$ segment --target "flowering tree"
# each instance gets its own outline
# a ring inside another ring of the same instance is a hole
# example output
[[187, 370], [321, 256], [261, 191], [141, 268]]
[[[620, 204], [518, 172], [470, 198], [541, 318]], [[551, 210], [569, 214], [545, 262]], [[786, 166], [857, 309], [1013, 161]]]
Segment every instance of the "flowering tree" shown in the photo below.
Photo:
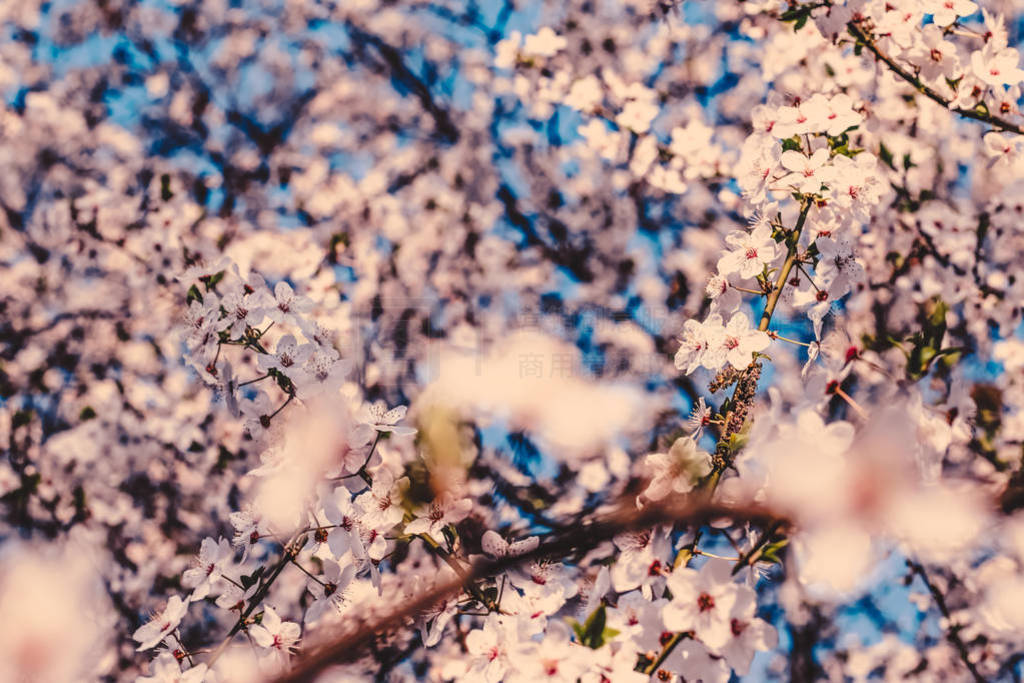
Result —
[[1019, 680], [1024, 670], [1024, 338], [1024, 119], [1021, 115], [1020, 1], [981, 0], [432, 2], [26, 0], [1, 5], [0, 342], [1, 660], [12, 681], [432, 681], [859, 680]]

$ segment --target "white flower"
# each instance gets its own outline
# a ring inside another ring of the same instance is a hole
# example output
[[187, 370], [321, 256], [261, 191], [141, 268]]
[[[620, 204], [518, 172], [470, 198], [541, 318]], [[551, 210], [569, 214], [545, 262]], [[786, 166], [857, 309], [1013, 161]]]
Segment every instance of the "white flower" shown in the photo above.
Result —
[[466, 648], [472, 659], [468, 674], [472, 679], [481, 680], [487, 683], [500, 683], [516, 659], [519, 642], [517, 625], [514, 619], [491, 614], [486, 618], [483, 628], [470, 631], [465, 640]]
[[985, 152], [990, 158], [994, 158], [999, 163], [1010, 165], [1019, 158], [1022, 145], [1022, 136], [1011, 133], [1003, 133], [992, 131], [985, 134], [983, 138]]
[[256, 299], [252, 295], [241, 292], [234, 291], [228, 293], [223, 299], [221, 304], [227, 314], [217, 322], [218, 330], [229, 330], [230, 337], [235, 338], [240, 337], [248, 327], [257, 327], [265, 317], [264, 312]]
[[683, 494], [692, 490], [697, 481], [711, 472], [711, 458], [709, 453], [698, 448], [693, 438], [686, 436], [676, 440], [666, 454], [656, 453], [646, 456], [645, 465], [654, 472], [652, 480], [645, 492], [646, 496], [653, 500], [660, 500], [670, 493]]
[[804, 194], [814, 194], [819, 192], [822, 184], [828, 184], [831, 175], [827, 173], [827, 164], [829, 160], [829, 151], [823, 148], [816, 151], [809, 157], [798, 151], [790, 150], [783, 152], [780, 159], [782, 166], [792, 172], [780, 179], [780, 183], [795, 188], [797, 192]]
[[213, 586], [220, 582], [225, 566], [230, 564], [233, 557], [234, 551], [230, 543], [225, 539], [221, 538], [219, 542], [206, 537], [202, 542], [195, 566], [185, 571], [182, 578], [182, 586], [194, 589], [189, 600], [199, 600], [207, 596]]
[[664, 629], [663, 628], [661, 613], [668, 600], [661, 598], [650, 600], [637, 591], [630, 591], [620, 596], [615, 607], [609, 607], [606, 612], [607, 626], [620, 632], [622, 638], [633, 642], [639, 652], [661, 649], [660, 637]]
[[709, 341], [709, 347], [704, 356], [703, 365], [711, 369], [718, 370], [726, 361], [739, 370], [753, 362], [753, 353], [762, 351], [770, 345], [770, 339], [767, 334], [751, 327], [749, 320], [743, 312], [736, 312], [730, 319], [728, 324], [723, 328], [716, 329], [714, 335]]
[[260, 624], [249, 627], [249, 634], [258, 646], [272, 650], [276, 656], [282, 659], [286, 659], [299, 638], [301, 630], [299, 624], [292, 622], [282, 621], [273, 608], [269, 606], [265, 608]]
[[972, 0], [921, 0], [921, 8], [925, 13], [932, 14], [934, 24], [938, 27], [945, 27], [955, 22], [957, 18], [969, 16], [977, 11], [977, 5]]
[[778, 635], [775, 628], [766, 622], [754, 616], [756, 605], [756, 595], [753, 590], [741, 585], [738, 590], [737, 597], [730, 615], [730, 629], [732, 636], [719, 651], [738, 676], [747, 675], [755, 651], [764, 651], [773, 649], [777, 645]]
[[615, 161], [623, 147], [623, 133], [611, 130], [602, 120], [594, 118], [586, 124], [578, 127], [577, 132], [584, 138], [586, 146], [594, 151], [604, 159], [611, 161]]
[[377, 401], [369, 407], [369, 419], [367, 424], [378, 432], [385, 433], [392, 433], [399, 436], [415, 434], [417, 430], [409, 427], [397, 426], [397, 423], [405, 417], [408, 408], [404, 404], [388, 410], [385, 401]]
[[704, 428], [709, 424], [713, 411], [707, 406], [703, 397], [698, 397], [698, 401], [693, 407], [687, 422], [687, 428], [690, 433], [690, 438], [696, 441], [702, 433]]
[[171, 653], [163, 652], [152, 663], [152, 676], [136, 677], [135, 683], [151, 682], [156, 683], [202, 683], [207, 673], [207, 665], [201, 663], [183, 672], [180, 668], [180, 664]]
[[761, 273], [764, 267], [771, 264], [778, 254], [778, 247], [772, 235], [772, 228], [766, 222], [761, 222], [751, 232], [741, 231], [734, 231], [724, 239], [733, 249], [719, 259], [717, 266], [720, 276], [727, 276], [737, 272], [741, 278], [750, 279]]
[[[202, 303], [193, 299], [185, 315], [185, 326], [188, 332], [187, 337], [187, 344], [192, 352], [204, 345], [209, 343], [210, 333], [215, 331], [217, 321], [219, 317], [219, 301], [215, 294], [209, 292]], [[213, 345], [216, 348], [217, 335], [212, 333]]]
[[287, 282], [281, 281], [275, 285], [273, 299], [265, 310], [266, 316], [276, 323], [289, 323], [296, 324], [301, 314], [309, 312], [313, 307], [313, 302], [308, 297], [296, 295], [293, 289]]
[[247, 558], [251, 548], [258, 544], [260, 538], [269, 535], [270, 529], [260, 515], [253, 506], [247, 505], [242, 511], [229, 514], [229, 520], [235, 532], [232, 542], [234, 546], [243, 548], [242, 562]]
[[574, 82], [563, 101], [565, 105], [577, 110], [586, 112], [591, 110], [603, 100], [603, 91], [601, 82], [595, 75], [589, 75]]
[[[676, 368], [689, 374], [702, 364], [702, 359], [709, 346], [709, 340], [706, 323], [701, 323], [693, 319], [685, 321], [680, 341], [680, 346], [675, 355], [674, 362]], [[720, 316], [714, 314], [710, 317], [716, 317], [721, 320]]]
[[358, 519], [358, 514], [353, 505], [351, 493], [344, 487], [337, 487], [334, 491], [333, 495], [325, 500], [323, 506], [325, 516], [332, 526], [327, 536], [327, 544], [334, 557], [339, 559], [351, 549], [354, 558], [362, 558], [366, 556], [361, 540]]
[[308, 360], [315, 350], [314, 344], [299, 344], [293, 335], [288, 334], [281, 337], [276, 345], [274, 354], [260, 354], [257, 358], [258, 367], [265, 372], [271, 369], [275, 369], [290, 378], [298, 373], [303, 364]]
[[1019, 52], [1013, 48], [1006, 48], [995, 52], [989, 43], [983, 50], [973, 52], [971, 56], [971, 64], [973, 72], [980, 80], [993, 87], [1000, 88], [1004, 85], [1015, 85], [1024, 79], [1024, 72], [1018, 68], [1019, 58]]
[[244, 610], [247, 602], [251, 599], [258, 589], [259, 583], [254, 581], [252, 585], [244, 591], [241, 587], [231, 583], [226, 584], [224, 589], [220, 596], [216, 599], [215, 604], [222, 609], [233, 610], [240, 612]]
[[495, 46], [495, 53], [494, 66], [500, 69], [510, 69], [514, 67], [517, 59], [520, 47], [522, 43], [522, 34], [518, 31], [512, 31], [509, 37], [498, 42]]
[[488, 530], [483, 536], [481, 540], [481, 545], [484, 552], [493, 557], [498, 558], [509, 556], [515, 557], [531, 551], [538, 547], [540, 541], [539, 537], [532, 537], [511, 543], [509, 543], [496, 532], [492, 530]]
[[472, 500], [468, 498], [455, 499], [452, 495], [446, 493], [440, 499], [433, 502], [425, 509], [419, 512], [416, 519], [406, 525], [405, 533], [411, 535], [426, 534], [439, 543], [444, 541], [442, 529], [450, 524], [455, 524], [461, 521], [468, 515], [472, 508]]
[[716, 274], [710, 278], [705, 290], [706, 295], [711, 299], [711, 310], [721, 315], [733, 313], [740, 305], [742, 301], [739, 291], [730, 285], [726, 277]]
[[620, 127], [632, 130], [638, 134], [646, 133], [649, 129], [652, 122], [660, 112], [659, 106], [651, 102], [634, 100], [627, 103], [616, 118], [616, 122]]
[[342, 569], [338, 563], [332, 560], [327, 559], [323, 561], [324, 574], [317, 580], [310, 578], [306, 586], [316, 599], [306, 610], [305, 623], [310, 624], [320, 620], [328, 611], [341, 612], [344, 602], [345, 591], [351, 582], [355, 574], [355, 564], [348, 564]]
[[592, 650], [572, 642], [570, 638], [569, 628], [563, 621], [552, 621], [547, 627], [540, 642], [530, 642], [526, 649], [517, 659], [516, 669], [509, 678], [510, 683], [534, 683], [538, 681], [548, 681], [566, 683], [577, 683], [581, 675], [589, 666]]
[[188, 602], [182, 600], [180, 596], [174, 595], [168, 601], [164, 609], [149, 621], [134, 632], [132, 638], [140, 643], [137, 649], [139, 651], [153, 648], [178, 627], [188, 608]]
[[566, 47], [568, 41], [563, 37], [558, 35], [549, 27], [545, 26], [539, 30], [537, 34], [526, 36], [522, 50], [523, 55], [539, 57], [549, 57], [553, 56]]
[[610, 576], [613, 587], [619, 593], [639, 588], [644, 596], [649, 599], [663, 588], [666, 564], [671, 547], [666, 530], [660, 526], [652, 529], [618, 535], [613, 540], [615, 545], [620, 551], [611, 567]]
[[718, 657], [714, 657], [706, 646], [700, 642], [685, 637], [675, 648], [663, 664], [664, 669], [678, 673], [680, 681], [699, 681], [703, 683], [727, 683], [730, 679], [730, 671], [724, 660]]
[[432, 647], [440, 642], [446, 626], [459, 612], [457, 598], [451, 597], [428, 608], [423, 616], [424, 621], [421, 627], [421, 638], [425, 647]]
[[529, 614], [543, 613], [551, 616], [562, 607], [566, 601], [577, 594], [578, 587], [566, 567], [557, 562], [531, 562], [508, 573], [510, 583], [521, 591], [523, 601], [529, 605]]
[[802, 104], [797, 106], [783, 106], [778, 109], [775, 122], [771, 129], [773, 135], [781, 139], [789, 138], [795, 135], [801, 135], [816, 131], [820, 122], [816, 120], [814, 111], [805, 111], [806, 101]]
[[408, 484], [408, 479], [403, 478], [396, 480], [387, 467], [382, 467], [374, 474], [373, 483], [370, 489], [356, 498], [355, 504], [363, 513], [362, 521], [367, 527], [381, 531], [388, 531], [401, 521], [404, 515], [402, 504], [404, 490]]
[[310, 357], [300, 371], [290, 376], [295, 386], [297, 398], [306, 400], [324, 394], [331, 398], [337, 394], [352, 366], [351, 362], [347, 360], [342, 360], [334, 349], [319, 348]]
[[826, 132], [830, 136], [838, 136], [852, 126], [857, 125], [863, 120], [863, 116], [853, 110], [853, 99], [848, 95], [841, 93], [831, 98], [818, 93], [801, 105], [800, 109], [810, 120], [815, 130]]
[[819, 257], [816, 269], [816, 274], [824, 284], [828, 291], [831, 298], [836, 299], [850, 292], [854, 285], [864, 280], [865, 274], [863, 267], [858, 263], [853, 253], [853, 248], [849, 241], [842, 237], [818, 237], [815, 243], [818, 249]]
[[669, 576], [667, 584], [673, 598], [663, 611], [663, 620], [666, 628], [672, 631], [694, 631], [695, 637], [716, 652], [732, 638], [731, 623], [731, 612], [741, 588], [750, 591], [748, 587], [733, 583], [731, 575], [731, 563], [724, 560], [710, 559], [699, 571], [688, 568], [678, 568]]
[[920, 67], [920, 75], [928, 81], [934, 81], [945, 78], [953, 78], [959, 66], [959, 60], [957, 56], [956, 45], [950, 41], [946, 40], [942, 30], [935, 24], [924, 26], [921, 32], [922, 39], [907, 56]]

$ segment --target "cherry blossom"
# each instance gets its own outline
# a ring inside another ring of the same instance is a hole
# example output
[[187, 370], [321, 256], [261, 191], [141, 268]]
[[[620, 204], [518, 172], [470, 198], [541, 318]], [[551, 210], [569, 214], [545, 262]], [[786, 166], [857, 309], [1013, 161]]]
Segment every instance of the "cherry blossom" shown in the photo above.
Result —
[[190, 597], [191, 601], [199, 600], [208, 595], [212, 588], [220, 582], [226, 567], [233, 561], [234, 550], [227, 540], [222, 538], [215, 542], [212, 538], [207, 538], [202, 541], [199, 554], [196, 560], [197, 566], [185, 571], [182, 577], [182, 585], [193, 590]]
[[444, 541], [442, 530], [446, 525], [458, 523], [468, 515], [472, 508], [472, 501], [467, 499], [456, 499], [450, 494], [445, 494], [442, 498], [433, 502], [418, 514], [414, 520], [406, 525], [405, 532], [409, 534], [426, 534], [430, 536], [436, 541], [440, 542]]
[[281, 660], [286, 660], [299, 638], [302, 628], [296, 623], [282, 620], [273, 608], [268, 607], [263, 611], [260, 623], [251, 627], [249, 631], [251, 636], [257, 645], [270, 651], [273, 656]]
[[707, 475], [711, 468], [710, 456], [707, 452], [700, 450], [693, 438], [683, 437], [676, 440], [666, 454], [657, 453], [648, 455], [644, 462], [653, 472], [652, 480], [644, 494], [650, 498], [656, 500], [672, 493], [685, 493], [691, 490], [700, 478]]
[[149, 621], [134, 632], [133, 639], [139, 642], [138, 650], [145, 650], [153, 648], [177, 628], [188, 609], [188, 601], [174, 594], [168, 601], [163, 610], [153, 616]]
[[687, 568], [675, 570], [668, 578], [668, 587], [672, 594], [672, 600], [663, 610], [664, 625], [672, 631], [692, 630], [697, 638], [710, 648], [717, 651], [728, 643], [732, 637], [731, 612], [740, 594], [752, 590], [731, 581], [731, 565], [719, 560], [709, 560], [699, 571]]
[[169, 653], [163, 653], [152, 662], [152, 676], [141, 676], [136, 679], [136, 683], [141, 683], [145, 681], [151, 681], [155, 683], [201, 683], [207, 678], [207, 664], [199, 664], [182, 672], [180, 663]]

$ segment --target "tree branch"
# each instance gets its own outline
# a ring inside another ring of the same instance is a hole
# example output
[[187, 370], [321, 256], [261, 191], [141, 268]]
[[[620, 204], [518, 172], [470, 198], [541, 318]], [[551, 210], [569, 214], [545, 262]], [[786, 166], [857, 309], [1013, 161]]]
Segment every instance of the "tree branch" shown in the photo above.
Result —
[[564, 558], [575, 550], [590, 550], [624, 532], [646, 528], [665, 523], [701, 524], [722, 517], [754, 522], [773, 523], [778, 519], [769, 509], [758, 506], [739, 507], [714, 503], [704, 500], [693, 503], [671, 503], [651, 505], [637, 511], [632, 496], [627, 496], [614, 511], [598, 519], [578, 524], [565, 531], [552, 534], [534, 550], [517, 556], [508, 556], [492, 560], [478, 560], [461, 576], [438, 585], [381, 614], [359, 617], [341, 627], [345, 630], [331, 639], [308, 649], [291, 669], [276, 679], [276, 683], [312, 682], [320, 672], [330, 666], [356, 660], [375, 638], [392, 630], [406, 627], [408, 622], [439, 602], [461, 591], [468, 583], [495, 576], [504, 571], [528, 561], [546, 558]]

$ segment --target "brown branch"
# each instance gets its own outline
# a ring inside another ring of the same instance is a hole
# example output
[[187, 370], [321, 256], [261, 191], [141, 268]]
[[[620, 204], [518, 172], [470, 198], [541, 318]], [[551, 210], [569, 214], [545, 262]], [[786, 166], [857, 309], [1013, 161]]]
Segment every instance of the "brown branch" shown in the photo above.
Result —
[[946, 634], [948, 640], [956, 649], [962, 661], [974, 680], [978, 683], [985, 683], [986, 679], [979, 672], [969, 656], [969, 648], [959, 633], [962, 625], [955, 623], [948, 608], [943, 594], [930, 580], [923, 565], [912, 560], [907, 560], [908, 567], [915, 573], [919, 575], [932, 596], [941, 614], [949, 624]]
[[770, 524], [779, 519], [769, 510], [759, 506], [738, 507], [714, 503], [704, 500], [688, 503], [652, 504], [638, 511], [630, 498], [620, 503], [617, 510], [593, 521], [581, 523], [565, 531], [553, 533], [535, 549], [519, 556], [477, 561], [461, 576], [440, 584], [381, 614], [361, 617], [341, 626], [344, 630], [328, 640], [305, 651], [291, 669], [276, 679], [276, 683], [312, 682], [320, 672], [330, 666], [354, 661], [378, 637], [391, 631], [407, 627], [408, 622], [438, 603], [458, 593], [471, 582], [495, 576], [508, 569], [531, 560], [568, 557], [573, 551], [592, 549], [624, 532], [648, 528], [658, 524], [673, 523], [701, 524], [721, 517]]
[[983, 122], [1005, 131], [1024, 135], [1024, 128], [1011, 122], [992, 114], [962, 107], [951, 107], [951, 101], [927, 85], [900, 65], [891, 57], [879, 48], [872, 37], [859, 26], [856, 21], [850, 21], [847, 25], [850, 34], [893, 72], [915, 88], [919, 92], [943, 107], [964, 117]]

